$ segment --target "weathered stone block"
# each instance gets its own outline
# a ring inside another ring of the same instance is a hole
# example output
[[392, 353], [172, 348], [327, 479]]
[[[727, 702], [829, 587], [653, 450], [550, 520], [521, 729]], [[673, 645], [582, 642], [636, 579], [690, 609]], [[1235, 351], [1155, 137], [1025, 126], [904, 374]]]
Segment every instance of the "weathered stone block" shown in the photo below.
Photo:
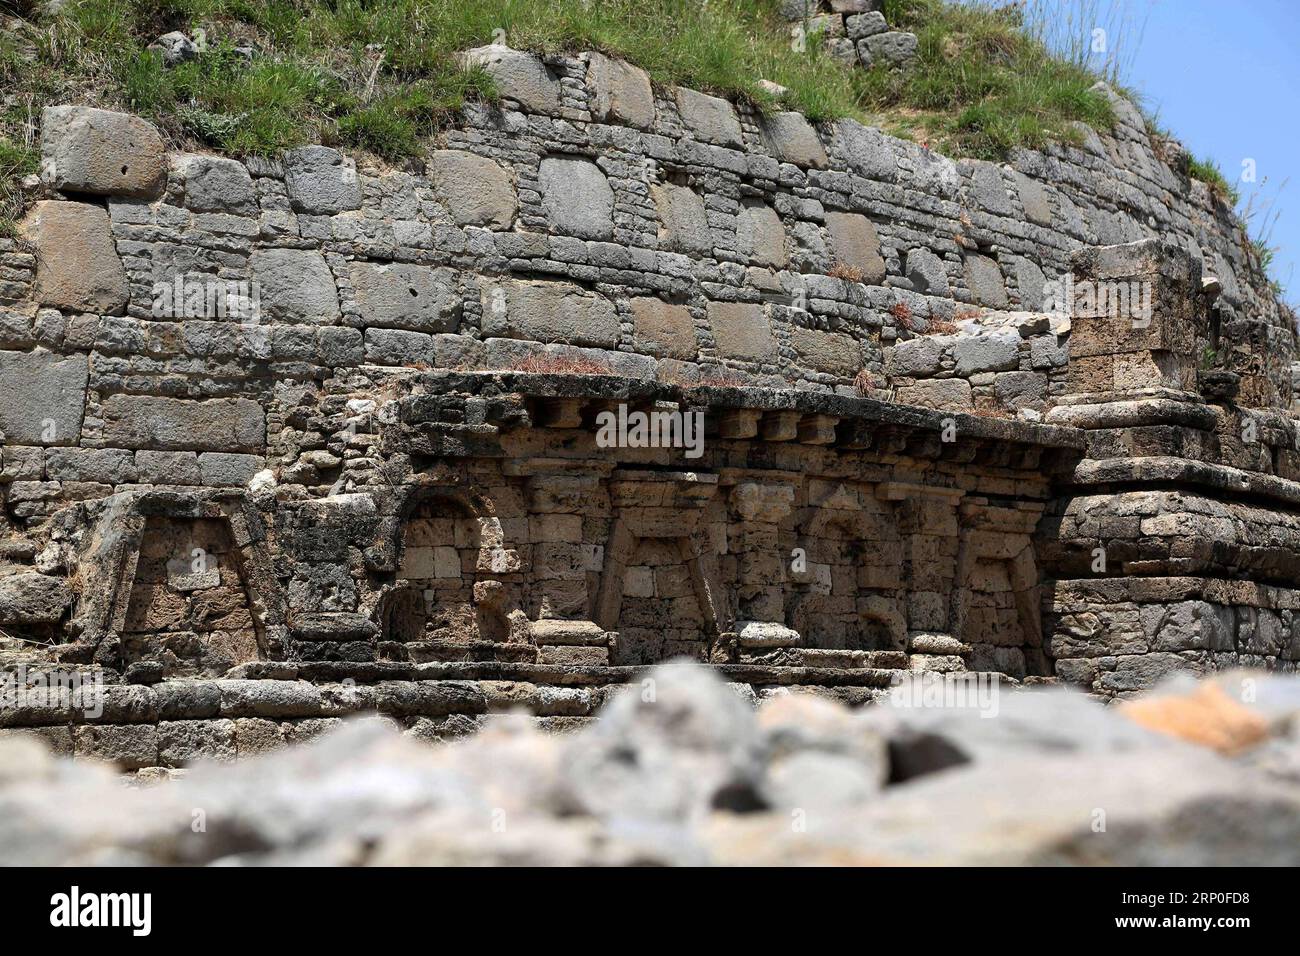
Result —
[[500, 96], [517, 101], [527, 112], [554, 115], [560, 112], [560, 83], [542, 61], [532, 54], [514, 50], [508, 47], [494, 44], [470, 50], [461, 54], [462, 63], [471, 68], [481, 68], [491, 77]]
[[737, 220], [737, 251], [748, 256], [752, 264], [778, 269], [784, 268], [789, 259], [784, 228], [778, 215], [770, 206], [760, 202], [749, 201], [742, 204]]
[[845, 18], [845, 24], [847, 36], [854, 41], [862, 40], [870, 36], [885, 32], [889, 29], [884, 16], [880, 11], [873, 10], [868, 12], [851, 15]]
[[743, 134], [734, 108], [727, 100], [678, 86], [674, 91], [676, 103], [683, 121], [696, 139], [721, 146], [738, 147], [743, 144]]
[[708, 318], [718, 352], [727, 357], [762, 362], [773, 362], [776, 357], [776, 342], [765, 307], [759, 304], [708, 302]]
[[880, 242], [874, 226], [870, 220], [860, 214], [834, 212], [825, 214], [831, 247], [835, 261], [858, 271], [862, 276], [862, 281], [868, 284], [879, 284], [884, 280], [886, 267], [880, 252]]
[[791, 343], [799, 354], [801, 363], [811, 369], [851, 379], [862, 367], [861, 346], [851, 335], [795, 327], [791, 331]]
[[942, 260], [927, 248], [919, 247], [911, 250], [907, 253], [904, 267], [906, 276], [911, 283], [914, 291], [924, 294], [946, 298], [952, 294], [946, 271]]
[[267, 464], [262, 456], [216, 452], [204, 452], [198, 456], [198, 465], [203, 485], [223, 487], [243, 487]]
[[596, 122], [621, 123], [643, 128], [651, 127], [655, 118], [654, 100], [649, 76], [645, 71], [624, 61], [611, 58], [599, 53], [592, 52], [584, 55], [588, 65], [587, 81], [591, 96], [591, 112]]
[[113, 241], [108, 215], [102, 208], [84, 203], [47, 200], [35, 203], [23, 224], [23, 233], [37, 248], [36, 300], [41, 304], [71, 311], [112, 315], [121, 313], [129, 300], [129, 287], [126, 273]]
[[21, 572], [0, 576], [0, 621], [18, 624], [38, 625], [58, 623], [73, 596], [62, 578], [32, 572]]
[[979, 254], [968, 254], [965, 258], [965, 272], [968, 286], [976, 302], [987, 307], [998, 309], [1008, 308], [1009, 301], [1001, 271], [994, 259]]
[[865, 66], [883, 65], [890, 68], [907, 68], [915, 62], [918, 54], [918, 39], [915, 34], [899, 31], [888, 31], [871, 35], [860, 41], [857, 46], [859, 57]]
[[135, 455], [139, 478], [143, 482], [161, 484], [195, 485], [202, 484], [202, 476], [198, 467], [198, 456], [193, 452], [161, 452], [142, 450]]
[[886, 182], [896, 182], [899, 172], [897, 143], [874, 127], [865, 127], [854, 120], [839, 120], [835, 125], [834, 151], [853, 171], [866, 178]]
[[659, 357], [690, 359], [695, 357], [697, 348], [692, 316], [687, 306], [667, 303], [657, 298], [634, 298], [630, 303], [633, 318], [635, 350]]
[[1011, 175], [1027, 218], [1037, 225], [1048, 227], [1052, 226], [1052, 212], [1050, 198], [1046, 188], [1036, 181], [1014, 170]]
[[252, 252], [251, 263], [254, 280], [259, 284], [260, 308], [270, 320], [291, 323], [330, 324], [338, 320], [340, 313], [337, 292], [333, 276], [320, 253], [312, 250], [286, 249], [260, 249]]
[[695, 191], [687, 187], [665, 183], [652, 187], [652, 194], [662, 225], [660, 232], [661, 243], [671, 250], [689, 254], [709, 255], [712, 251], [713, 245], [703, 201]]
[[973, 407], [971, 387], [967, 380], [955, 379], [930, 379], [918, 381], [908, 386], [900, 386], [896, 391], [897, 402], [942, 410], [965, 411]]
[[116, 449], [56, 448], [49, 451], [46, 456], [46, 474], [51, 480], [68, 481], [90, 481], [108, 484], [119, 484], [136, 480], [137, 473], [134, 453], [128, 450]]
[[782, 112], [770, 114], [762, 119], [763, 139], [769, 151], [780, 161], [810, 168], [824, 169], [828, 161], [825, 150], [812, 125], [799, 112]]
[[983, 372], [1008, 371], [1017, 369], [1021, 338], [1017, 333], [995, 332], [957, 338], [952, 346], [958, 375], [968, 375]]
[[572, 156], [548, 156], [541, 161], [539, 175], [543, 207], [554, 231], [563, 234], [591, 240], [604, 240], [613, 237], [614, 194], [605, 175], [595, 163], [585, 158]]
[[41, 146], [42, 178], [54, 189], [103, 195], [152, 197], [162, 189], [166, 173], [164, 144], [156, 128], [140, 117], [83, 106], [65, 106], [45, 107], [41, 119]]
[[974, 160], [968, 160], [961, 163], [969, 168], [970, 172], [969, 194], [979, 208], [995, 215], [1004, 216], [1013, 216], [1015, 211], [1008, 197], [1001, 168], [991, 163]]
[[251, 400], [226, 398], [201, 401], [139, 395], [117, 394], [104, 401], [104, 434], [107, 441], [118, 447], [170, 450], [179, 449], [225, 451], [259, 450], [265, 447], [265, 424], [262, 406]]
[[0, 351], [0, 394], [5, 397], [0, 403], [0, 429], [7, 442], [15, 444], [72, 445], [78, 442], [84, 414], [88, 374], [86, 358], [76, 356], [65, 358], [43, 351], [29, 353]]
[[920, 337], [896, 343], [886, 354], [886, 368], [891, 376], [918, 377], [928, 377], [937, 373], [941, 367], [942, 348], [940, 343], [929, 337]]
[[405, 263], [387, 263], [355, 261], [348, 268], [357, 304], [365, 326], [404, 329], [431, 333], [456, 331], [459, 300], [455, 274], [452, 270]]
[[158, 765], [158, 743], [156, 727], [152, 724], [131, 725], [84, 725], [73, 727], [74, 753], [79, 758], [87, 758], [112, 762], [125, 770], [133, 770]]
[[336, 150], [321, 146], [306, 146], [286, 153], [284, 158], [286, 187], [294, 209], [314, 215], [330, 215], [359, 208], [361, 204], [361, 190], [354, 163]]
[[256, 194], [250, 174], [243, 164], [232, 159], [207, 155], [185, 154], [174, 158], [174, 162], [184, 181], [186, 207], [197, 212], [223, 212], [239, 214], [255, 213], [257, 209]]
[[429, 172], [438, 195], [446, 205], [454, 221], [461, 225], [480, 225], [498, 229], [510, 229], [517, 209], [517, 200], [511, 175], [491, 159], [460, 150], [440, 150], [432, 153], [428, 162]]
[[161, 721], [157, 727], [158, 758], [160, 766], [171, 767], [181, 767], [198, 760], [233, 761], [236, 755], [235, 722], [228, 719], [204, 720]]
[[568, 283], [519, 280], [504, 280], [484, 289], [483, 320], [484, 334], [490, 336], [610, 348], [617, 344], [620, 326], [613, 304], [606, 299]]
[[1012, 371], [996, 375], [994, 382], [994, 394], [999, 404], [1005, 407], [1018, 409], [1027, 408], [1041, 411], [1044, 407], [1047, 397], [1048, 385], [1047, 376], [1043, 373], [1028, 371]]

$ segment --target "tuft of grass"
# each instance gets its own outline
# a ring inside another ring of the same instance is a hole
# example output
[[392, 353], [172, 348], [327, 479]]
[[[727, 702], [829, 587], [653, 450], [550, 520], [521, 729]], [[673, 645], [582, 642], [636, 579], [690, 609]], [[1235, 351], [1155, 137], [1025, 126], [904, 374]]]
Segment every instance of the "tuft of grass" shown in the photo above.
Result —
[[904, 73], [878, 66], [864, 72], [860, 101], [888, 126], [952, 154], [995, 159], [1015, 147], [1040, 148], [1050, 140], [1078, 142], [1080, 134], [1074, 124], [1081, 122], [1096, 128], [1108, 128], [1114, 124], [1114, 111], [1104, 92], [1093, 89], [1100, 75], [1055, 53], [1026, 26], [1022, 8], [978, 2], [954, 4], [939, 0], [885, 0], [884, 13], [892, 28], [912, 31], [918, 36], [918, 64]]
[[16, 233], [16, 221], [22, 210], [22, 198], [19, 192], [19, 184], [25, 176], [35, 173], [39, 167], [39, 155], [34, 148], [0, 137], [0, 238], [12, 238]]
[[1207, 158], [1202, 159], [1192, 158], [1188, 165], [1188, 173], [1192, 178], [1202, 181], [1208, 186], [1211, 193], [1218, 200], [1230, 206], [1235, 206], [1240, 200], [1239, 191], [1227, 180], [1218, 164], [1214, 160]]

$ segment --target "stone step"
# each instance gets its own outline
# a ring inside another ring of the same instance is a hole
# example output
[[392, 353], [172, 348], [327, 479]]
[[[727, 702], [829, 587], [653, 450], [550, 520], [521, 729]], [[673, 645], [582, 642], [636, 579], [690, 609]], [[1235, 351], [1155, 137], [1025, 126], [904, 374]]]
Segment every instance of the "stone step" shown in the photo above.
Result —
[[740, 655], [742, 663], [839, 669], [909, 669], [908, 655], [900, 651], [803, 648], [796, 647], [761, 651], [742, 649]]
[[534, 645], [528, 644], [481, 641], [459, 642], [443, 640], [410, 642], [392, 647], [404, 650], [407, 659], [414, 663], [453, 662], [508, 662], [531, 663], [538, 659], [538, 650]]

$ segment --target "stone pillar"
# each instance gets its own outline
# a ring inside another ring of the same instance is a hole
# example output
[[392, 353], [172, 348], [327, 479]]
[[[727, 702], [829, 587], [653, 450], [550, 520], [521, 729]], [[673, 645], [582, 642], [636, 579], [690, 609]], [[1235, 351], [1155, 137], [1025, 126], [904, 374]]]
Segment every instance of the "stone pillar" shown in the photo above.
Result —
[[959, 640], [950, 631], [952, 600], [959, 562], [959, 544], [958, 503], [965, 493], [962, 489], [938, 487], [898, 482], [886, 482], [877, 487], [876, 494], [879, 499], [895, 502], [900, 534], [903, 542], [905, 608], [909, 651], [934, 656], [933, 669], [961, 669]]
[[1071, 322], [1069, 392], [1095, 396], [1098, 401], [1165, 393], [1195, 391], [1201, 351], [1210, 339], [1205, 309], [1200, 307], [1201, 266], [1184, 247], [1154, 238], [1124, 245], [1088, 248], [1075, 253], [1071, 273], [1063, 284], [1057, 305], [1069, 308]]
[[738, 575], [736, 632], [741, 647], [777, 647], [798, 645], [801, 635], [785, 626], [785, 560], [778, 543], [778, 525], [791, 512], [794, 501], [794, 486], [786, 483], [741, 482], [732, 489], [730, 503], [733, 516], [738, 524], [735, 547]]

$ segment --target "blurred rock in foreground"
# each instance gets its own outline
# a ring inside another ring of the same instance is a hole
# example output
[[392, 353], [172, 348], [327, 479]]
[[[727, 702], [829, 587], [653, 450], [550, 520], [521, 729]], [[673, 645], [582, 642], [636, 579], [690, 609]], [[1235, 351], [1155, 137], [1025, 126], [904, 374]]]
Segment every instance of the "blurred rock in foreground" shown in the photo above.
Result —
[[129, 786], [112, 768], [54, 758], [36, 739], [16, 735], [0, 741], [0, 862], [11, 864], [773, 864], [875, 864], [1294, 865], [1300, 862], [1300, 679], [1237, 670], [1201, 683], [1178, 680], [1137, 701], [1108, 708], [1066, 689], [986, 688], [976, 707], [944, 706], [941, 682], [896, 689], [893, 702], [857, 711], [814, 697], [778, 696], [756, 711], [705, 667], [670, 662], [615, 700], [593, 726], [571, 735], [544, 734], [526, 720], [505, 715], [468, 740], [434, 746], [403, 736], [378, 719], [358, 719], [315, 742], [238, 764], [199, 766], [180, 779], [142, 788]]

